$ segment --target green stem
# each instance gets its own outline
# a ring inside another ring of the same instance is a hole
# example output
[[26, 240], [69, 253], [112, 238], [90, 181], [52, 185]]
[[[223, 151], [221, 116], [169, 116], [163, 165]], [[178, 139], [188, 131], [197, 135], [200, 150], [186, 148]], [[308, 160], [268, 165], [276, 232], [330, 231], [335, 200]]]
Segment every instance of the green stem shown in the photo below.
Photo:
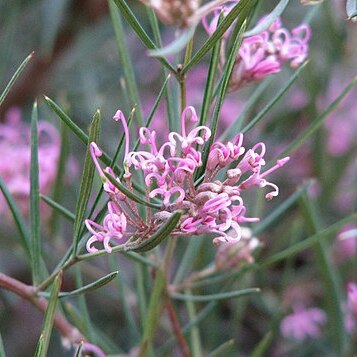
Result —
[[[325, 286], [325, 292], [328, 297], [326, 300], [328, 309], [330, 322], [337, 352], [341, 356], [343, 355], [346, 347], [346, 336], [344, 325], [344, 319], [340, 303], [342, 300], [339, 278], [336, 272], [330, 262], [327, 251], [329, 250], [325, 240], [319, 239], [315, 247], [316, 261], [321, 274], [322, 279]], [[317, 234], [321, 229], [321, 223], [320, 225], [317, 209], [305, 193], [301, 199], [301, 204], [304, 211], [306, 221], [308, 222], [311, 232]]]
[[154, 285], [149, 304], [148, 310], [146, 316], [142, 341], [141, 340], [139, 355], [140, 357], [153, 356], [154, 354], [152, 346], [152, 342], [164, 305], [164, 299], [166, 294], [167, 280], [167, 274], [170, 270], [171, 261], [177, 240], [169, 237], [164, 258], [162, 262], [161, 267], [156, 270], [156, 275]]

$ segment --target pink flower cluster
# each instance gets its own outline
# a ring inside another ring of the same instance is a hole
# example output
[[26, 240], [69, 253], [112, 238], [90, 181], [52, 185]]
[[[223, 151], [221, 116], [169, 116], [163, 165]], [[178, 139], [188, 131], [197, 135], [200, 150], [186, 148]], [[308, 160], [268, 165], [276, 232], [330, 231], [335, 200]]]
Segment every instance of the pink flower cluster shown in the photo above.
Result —
[[297, 68], [307, 58], [308, 50], [308, 42], [310, 38], [310, 28], [306, 25], [302, 25], [294, 29], [289, 33], [288, 29], [283, 28], [280, 20], [276, 20], [268, 29], [260, 34], [244, 39], [238, 52], [235, 67], [231, 81], [233, 87], [239, 87], [254, 81], [260, 80], [271, 74], [279, 73], [284, 62], [290, 62], [291, 68]]
[[[0, 149], [2, 156], [0, 163], [0, 175], [10, 192], [17, 202], [22, 212], [27, 216], [29, 208], [30, 180], [30, 163], [31, 159], [30, 136], [30, 127], [21, 121], [21, 113], [19, 109], [13, 107], [7, 114], [5, 123], [0, 123]], [[39, 182], [40, 192], [44, 194], [48, 194], [55, 179], [60, 150], [60, 138], [57, 130], [50, 123], [41, 120], [38, 124], [38, 138], [39, 142], [38, 149], [39, 171]], [[3, 202], [3, 198], [0, 194], [0, 212], [4, 212], [6, 206]]]
[[280, 327], [281, 332], [284, 337], [293, 339], [297, 341], [303, 341], [306, 339], [319, 337], [321, 334], [321, 329], [326, 322], [327, 318], [325, 312], [318, 308], [306, 308], [297, 305], [293, 307], [293, 313], [285, 317], [282, 321]]
[[[146, 200], [161, 198], [163, 208], [152, 214], [148, 210], [146, 219], [141, 218], [136, 204], [124, 195], [107, 179], [97, 160], [101, 153], [96, 144], [91, 144], [92, 156], [104, 184], [104, 189], [110, 196], [108, 207], [109, 212], [102, 225], [86, 219], [86, 224], [92, 235], [87, 244], [87, 248], [90, 253], [98, 250], [92, 245], [96, 242], [102, 242], [106, 251], [111, 252], [110, 240], [123, 243], [131, 234], [144, 239], [157, 230], [160, 225], [171, 216], [174, 211], [180, 210], [184, 212], [178, 225], [171, 235], [184, 236], [214, 234], [214, 244], [238, 240], [242, 237], [240, 223], [256, 221], [259, 219], [246, 216], [246, 210], [241, 193], [253, 187], [272, 187], [271, 191], [265, 195], [268, 200], [278, 195], [279, 191], [276, 185], [266, 180], [268, 175], [285, 164], [289, 159], [288, 157], [277, 161], [276, 165], [263, 172], [265, 149], [265, 145], [260, 142], [247, 151], [243, 146], [243, 135], [239, 133], [233, 141], [228, 143], [214, 142], [209, 149], [209, 153], [203, 179], [197, 184], [197, 170], [203, 165], [201, 152], [211, 136], [211, 130], [205, 126], [194, 127], [188, 131], [188, 122], [195, 123], [199, 121], [194, 107], [188, 107], [182, 112], [181, 123], [181, 133], [174, 132], [168, 133], [168, 140], [159, 147], [156, 142], [156, 132], [143, 127], [139, 131], [140, 142], [150, 149], [129, 152], [129, 134], [125, 118], [121, 110], [115, 114], [114, 119], [122, 122], [126, 136], [126, 146], [124, 162], [125, 173], [124, 177], [127, 188], [132, 191], [132, 175], [131, 170], [137, 174], [142, 173], [146, 189]], [[107, 172], [114, 175], [112, 169], [106, 168]], [[218, 173], [223, 179], [217, 179]]]
[[[268, 29], [257, 35], [246, 38], [243, 41], [238, 52], [230, 83], [230, 90], [236, 90], [252, 82], [260, 80], [271, 74], [280, 73], [283, 63], [290, 62], [290, 67], [295, 68], [304, 62], [308, 54], [308, 43], [311, 36], [310, 26], [306, 25], [301, 25], [295, 28], [290, 32], [282, 26], [281, 20], [278, 18]], [[210, 22], [204, 17], [203, 24], [207, 32], [211, 34], [215, 31], [221, 11], [225, 17], [239, 1], [233, 1], [231, 5], [226, 5], [215, 9], [213, 17]], [[225, 38], [229, 35], [229, 31], [226, 32]], [[264, 21], [263, 17], [260, 22]]]

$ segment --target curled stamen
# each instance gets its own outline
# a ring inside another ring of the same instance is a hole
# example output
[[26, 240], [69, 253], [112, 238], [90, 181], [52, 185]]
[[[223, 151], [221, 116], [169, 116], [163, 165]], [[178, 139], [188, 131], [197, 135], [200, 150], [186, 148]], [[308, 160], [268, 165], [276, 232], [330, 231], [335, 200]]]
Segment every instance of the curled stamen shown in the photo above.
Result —
[[129, 152], [129, 147], [130, 143], [129, 142], [130, 138], [129, 131], [125, 116], [124, 115], [122, 111], [118, 110], [115, 114], [113, 118], [116, 122], [117, 121], [121, 120], [123, 127], [125, 135], [125, 159], [124, 159], [125, 161]]

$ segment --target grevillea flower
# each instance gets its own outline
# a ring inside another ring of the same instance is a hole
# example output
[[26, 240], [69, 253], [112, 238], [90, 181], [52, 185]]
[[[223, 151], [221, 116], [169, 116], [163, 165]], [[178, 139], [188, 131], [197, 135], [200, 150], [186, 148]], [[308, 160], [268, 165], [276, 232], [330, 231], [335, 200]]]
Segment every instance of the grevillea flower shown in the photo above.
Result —
[[265, 31], [257, 35], [244, 39], [238, 53], [230, 84], [230, 89], [234, 90], [252, 82], [265, 78], [266, 76], [280, 72], [283, 64], [289, 61], [291, 68], [296, 68], [306, 60], [308, 52], [308, 44], [311, 34], [310, 29], [308, 25], [302, 25], [294, 29], [290, 32], [286, 29], [282, 27], [280, 20], [278, 19]]
[[[282, 26], [281, 20], [278, 18], [268, 29], [257, 35], [249, 37], [244, 39], [238, 51], [232, 75], [230, 81], [230, 90], [236, 90], [252, 82], [260, 80], [271, 74], [280, 72], [283, 64], [289, 62], [291, 67], [295, 68], [304, 62], [307, 57], [308, 51], [308, 43], [311, 36], [310, 26], [306, 25], [301, 25], [295, 28], [290, 32]], [[213, 10], [213, 17], [210, 22], [205, 17], [203, 20], [203, 26], [209, 34], [213, 33], [217, 27], [218, 19], [221, 13], [226, 16], [239, 1], [232, 1]], [[225, 61], [224, 46], [221, 58], [221, 66], [223, 67]], [[228, 30], [224, 36], [224, 41], [229, 34]], [[264, 21], [264, 16], [260, 21]]]
[[[120, 110], [115, 114], [114, 119], [122, 122], [126, 138], [126, 144], [124, 162], [125, 173], [123, 182], [129, 190], [133, 190], [133, 176], [142, 175], [145, 183], [146, 200], [159, 199], [162, 207], [155, 212], [148, 209], [145, 218], [141, 218], [137, 205], [124, 195], [111, 183], [107, 179], [97, 159], [102, 154], [95, 143], [91, 143], [91, 153], [96, 166], [103, 181], [104, 189], [109, 195], [108, 214], [101, 225], [89, 220], [85, 223], [92, 236], [86, 245], [89, 252], [97, 251], [93, 244], [97, 242], [102, 242], [106, 251], [111, 252], [110, 240], [123, 243], [132, 235], [139, 239], [144, 239], [149, 236], [177, 210], [183, 211], [179, 224], [171, 234], [175, 236], [187, 236], [209, 234], [214, 236], [213, 243], [235, 242], [242, 237], [241, 223], [255, 221], [259, 219], [246, 216], [247, 211], [241, 193], [253, 187], [263, 188], [268, 187], [272, 188], [266, 195], [266, 199], [271, 199], [279, 194], [278, 186], [266, 180], [268, 175], [285, 164], [290, 158], [280, 160], [268, 170], [263, 170], [265, 163], [264, 157], [266, 149], [264, 143], [258, 143], [248, 150], [243, 147], [243, 135], [239, 133], [231, 143], [214, 142], [210, 148], [204, 173], [198, 184], [197, 172], [203, 164], [201, 152], [211, 135], [211, 130], [205, 126], [194, 126], [198, 119], [195, 109], [189, 106], [183, 112], [181, 118], [181, 133], [170, 132], [166, 141], [160, 147], [156, 141], [156, 132], [145, 128], [139, 130], [140, 143], [147, 149], [129, 152], [129, 133], [125, 117]], [[218, 180], [217, 175], [222, 172], [224, 176], [223, 180]], [[107, 168], [106, 172], [114, 175], [113, 171]], [[189, 129], [190, 122], [193, 127]]]
[[201, 7], [202, 0], [139, 0], [147, 6], [151, 7], [157, 14], [161, 21], [167, 25], [173, 25], [175, 24], [181, 27], [187, 27], [196, 23], [206, 14], [212, 11], [213, 9], [227, 1], [228, 0], [213, 0], [202, 6]]
[[[0, 149], [2, 156], [0, 162], [0, 175], [10, 192], [13, 196], [22, 212], [27, 216], [29, 208], [30, 182], [30, 164], [31, 158], [30, 135], [30, 126], [21, 121], [21, 111], [17, 108], [13, 108], [8, 111], [5, 122], [0, 124]], [[47, 122], [43, 121], [39, 121], [38, 126], [38, 144], [39, 178], [39, 184], [40, 192], [44, 194], [48, 194], [56, 177], [60, 148], [60, 138], [57, 129]], [[0, 213], [6, 205], [3, 201], [2, 195], [0, 193]]]
[[325, 324], [327, 319], [326, 315], [324, 311], [318, 308], [306, 308], [297, 305], [293, 307], [293, 313], [285, 317], [282, 321], [280, 327], [281, 333], [284, 337], [293, 339], [300, 342], [305, 340], [309, 338], [318, 338], [321, 334], [321, 329]]

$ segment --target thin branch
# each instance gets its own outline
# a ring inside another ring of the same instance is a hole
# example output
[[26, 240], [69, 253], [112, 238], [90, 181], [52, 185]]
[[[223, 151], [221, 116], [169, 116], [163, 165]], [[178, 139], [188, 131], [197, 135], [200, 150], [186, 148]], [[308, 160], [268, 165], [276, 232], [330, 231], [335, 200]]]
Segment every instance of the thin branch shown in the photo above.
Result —
[[[43, 313], [47, 311], [48, 302], [45, 298], [41, 298], [36, 296], [37, 291], [36, 287], [25, 284], [2, 273], [0, 273], [0, 288], [2, 288], [12, 292], [18, 296], [28, 301], [32, 304]], [[57, 312], [54, 319], [54, 325], [55, 327], [62, 337], [66, 339], [70, 344], [77, 345], [86, 340], [85, 339], [78, 329], [68, 322], [68, 320], [61, 314]]]
[[174, 334], [175, 335], [179, 345], [181, 348], [183, 356], [188, 357], [192, 356], [191, 355], [190, 350], [186, 340], [182, 333], [180, 325], [178, 320], [177, 315], [171, 302], [169, 298], [166, 298], [165, 305], [165, 309], [166, 307], [171, 322]]

